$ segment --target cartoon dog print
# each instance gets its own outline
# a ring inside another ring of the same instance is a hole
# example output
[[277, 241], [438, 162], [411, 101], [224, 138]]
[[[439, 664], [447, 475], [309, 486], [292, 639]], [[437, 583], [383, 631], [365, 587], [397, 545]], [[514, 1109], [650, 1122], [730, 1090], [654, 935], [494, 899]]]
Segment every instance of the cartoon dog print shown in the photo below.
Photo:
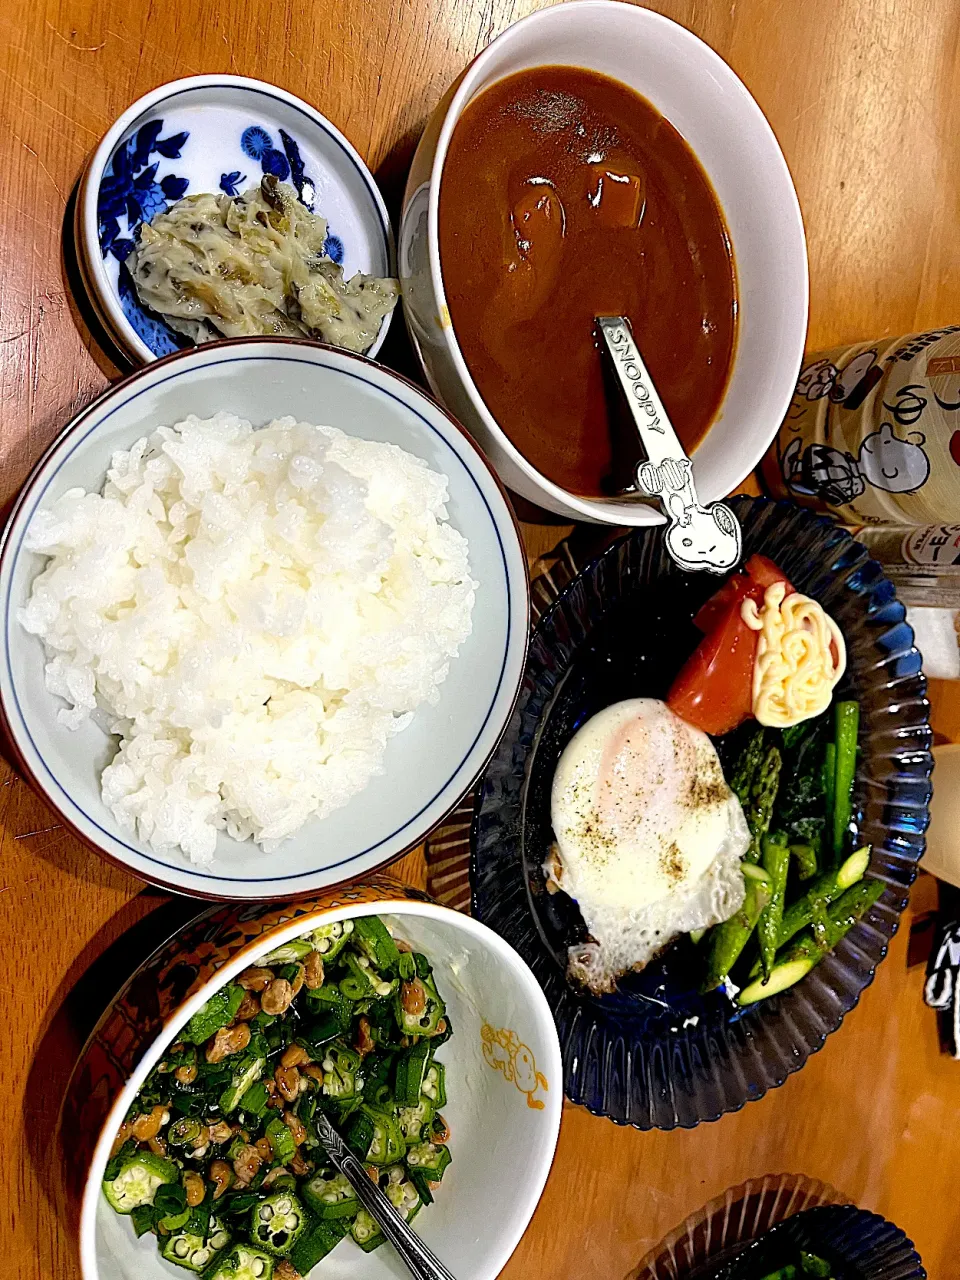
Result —
[[[873, 386], [880, 378], [872, 373], [874, 367], [881, 374], [880, 366], [875, 365], [877, 350], [873, 349], [861, 353], [850, 362], [842, 372], [828, 360], [823, 358], [808, 366], [800, 373], [795, 395], [809, 401], [815, 401], [828, 395], [833, 402], [841, 404], [852, 398], [854, 392], [861, 392], [861, 385], [867, 378]], [[869, 387], [860, 394], [861, 402]]]
[[906, 493], [915, 491], [924, 485], [930, 473], [930, 462], [924, 450], [925, 436], [921, 431], [911, 431], [905, 440], [895, 434], [891, 423], [883, 423], [878, 430], [865, 437], [856, 456], [816, 442], [805, 447], [799, 437], [790, 442], [781, 458], [782, 475], [787, 486], [802, 495], [818, 497], [830, 505], [849, 503], [865, 492], [867, 484], [890, 493]]
[[[821, 443], [804, 444], [799, 437], [790, 441], [781, 454], [781, 469], [786, 485], [800, 495], [816, 497], [830, 505], [842, 505], [853, 501], [865, 492], [867, 485], [892, 493], [911, 493], [924, 485], [930, 473], [930, 462], [924, 450], [925, 434], [912, 430], [903, 437], [897, 435], [892, 423], [886, 422], [862, 440], [857, 456]], [[877, 350], [866, 351], [857, 356], [842, 372], [824, 358], [802, 369], [793, 403], [801, 411], [788, 414], [788, 421], [806, 413], [797, 402], [828, 398], [845, 410], [858, 407], [883, 374], [876, 362]], [[920, 405], [919, 413], [912, 397], [887, 407], [900, 425], [917, 420], [926, 402]]]
[[485, 1059], [490, 1066], [503, 1074], [506, 1080], [513, 1082], [526, 1097], [528, 1108], [540, 1110], [544, 1109], [544, 1102], [534, 1096], [538, 1090], [548, 1091], [548, 1083], [544, 1075], [537, 1070], [533, 1052], [521, 1042], [515, 1032], [507, 1029], [496, 1029], [485, 1022], [481, 1029], [482, 1050]]
[[918, 431], [910, 431], [904, 440], [895, 435], [892, 423], [883, 423], [877, 431], [865, 437], [860, 446], [858, 458], [861, 473], [870, 484], [891, 493], [910, 493], [923, 486], [929, 476], [930, 464], [924, 449], [925, 435]]
[[637, 475], [639, 486], [648, 493], [660, 496], [670, 522], [665, 538], [669, 552], [681, 567], [692, 571], [706, 566], [718, 572], [725, 568], [732, 568], [741, 557], [741, 539], [739, 527], [729, 509], [722, 504], [705, 507], [698, 502], [692, 480], [692, 463], [689, 458], [664, 460], [660, 465], [647, 461], [640, 464]]

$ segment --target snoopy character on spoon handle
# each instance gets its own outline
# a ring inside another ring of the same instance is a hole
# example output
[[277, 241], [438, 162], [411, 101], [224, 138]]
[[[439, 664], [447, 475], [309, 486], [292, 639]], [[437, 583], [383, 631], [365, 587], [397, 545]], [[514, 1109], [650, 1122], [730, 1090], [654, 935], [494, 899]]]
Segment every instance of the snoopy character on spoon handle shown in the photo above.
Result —
[[696, 493], [692, 463], [680, 443], [637, 348], [628, 318], [621, 316], [597, 317], [597, 324], [647, 457], [637, 468], [636, 485], [640, 493], [658, 498], [669, 523], [665, 537], [668, 553], [684, 570], [704, 570], [723, 575], [736, 565], [742, 555], [742, 540], [740, 526], [732, 510], [723, 503], [701, 504]]

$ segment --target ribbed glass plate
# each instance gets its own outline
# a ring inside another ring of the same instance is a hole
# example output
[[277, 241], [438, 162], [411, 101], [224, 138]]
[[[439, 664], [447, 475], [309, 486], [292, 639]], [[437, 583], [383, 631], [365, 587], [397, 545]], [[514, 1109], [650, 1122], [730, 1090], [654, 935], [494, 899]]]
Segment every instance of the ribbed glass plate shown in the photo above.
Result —
[[917, 1253], [903, 1231], [877, 1214], [851, 1206], [834, 1206], [808, 1210], [784, 1221], [751, 1245], [731, 1263], [717, 1270], [709, 1266], [703, 1273], [692, 1273], [690, 1280], [751, 1280], [755, 1277], [770, 1274], [797, 1250], [810, 1252], [832, 1263], [837, 1280], [926, 1280], [926, 1272]]
[[829, 1205], [849, 1205], [849, 1198], [828, 1184], [796, 1174], [770, 1174], [729, 1189], [692, 1214], [644, 1256], [627, 1280], [687, 1280], [711, 1263], [718, 1264], [737, 1255], [748, 1244], [785, 1219], [809, 1209]]
[[781, 1264], [785, 1245], [817, 1252], [843, 1269], [844, 1276], [864, 1280], [925, 1280], [926, 1273], [912, 1243], [902, 1230], [880, 1216], [855, 1207], [829, 1185], [797, 1175], [785, 1174], [755, 1179], [731, 1189], [691, 1215], [643, 1258], [628, 1280], [739, 1280], [772, 1272]]
[[540, 867], [549, 837], [549, 784], [558, 755], [579, 724], [601, 707], [624, 697], [664, 696], [680, 664], [698, 641], [691, 617], [719, 583], [708, 574], [684, 574], [665, 554], [660, 528], [635, 530], [609, 548], [572, 581], [534, 632], [519, 704], [481, 785], [473, 824], [471, 874], [474, 914], [505, 937], [531, 965], [553, 1008], [562, 1045], [567, 1096], [597, 1114], [643, 1129], [689, 1127], [739, 1108], [779, 1085], [824, 1043], [869, 984], [895, 930], [923, 850], [929, 812], [932, 735], [921, 660], [893, 587], [864, 549], [837, 525], [791, 504], [739, 497], [731, 502], [743, 526], [745, 556], [760, 551], [777, 562], [798, 589], [821, 601], [842, 629], [848, 646], [848, 671], [838, 691], [855, 695], [861, 704], [860, 757], [854, 796], [861, 838], [874, 846], [870, 872], [888, 885], [877, 905], [797, 988], [738, 1013], [719, 992], [703, 998], [675, 960], [678, 947], [621, 983], [616, 995], [595, 997], [574, 988], [565, 977], [566, 949], [583, 927], [576, 908], [563, 894], [548, 896]]

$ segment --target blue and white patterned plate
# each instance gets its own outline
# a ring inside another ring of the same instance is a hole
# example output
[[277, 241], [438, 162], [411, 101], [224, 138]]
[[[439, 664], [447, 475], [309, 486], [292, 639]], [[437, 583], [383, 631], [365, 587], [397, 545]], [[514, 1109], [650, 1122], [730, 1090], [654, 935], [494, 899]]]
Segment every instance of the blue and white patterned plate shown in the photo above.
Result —
[[[133, 104], [107, 133], [86, 169], [77, 203], [77, 248], [84, 283], [101, 321], [134, 363], [143, 364], [192, 344], [139, 303], [125, 262], [143, 225], [185, 195], [206, 192], [242, 193], [268, 173], [294, 186], [305, 205], [326, 217], [328, 224], [327, 253], [350, 276], [357, 272], [385, 276], [394, 270], [393, 240], [386, 208], [371, 173], [346, 138], [316, 110], [282, 89], [243, 77], [208, 75], [178, 80], [159, 87]], [[375, 356], [391, 323], [388, 315], [369, 354]]]

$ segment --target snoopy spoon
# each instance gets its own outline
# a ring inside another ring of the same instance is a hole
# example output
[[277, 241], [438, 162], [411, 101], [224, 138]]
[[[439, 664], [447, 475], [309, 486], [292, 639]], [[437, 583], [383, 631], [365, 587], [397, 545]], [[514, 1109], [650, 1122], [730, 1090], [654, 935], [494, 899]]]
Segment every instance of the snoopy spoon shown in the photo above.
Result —
[[741, 528], [732, 510], [722, 502], [701, 505], [696, 494], [692, 463], [682, 447], [637, 348], [628, 318], [621, 316], [597, 316], [597, 324], [647, 458], [637, 466], [635, 494], [658, 499], [669, 523], [665, 537], [668, 553], [684, 570], [704, 570], [722, 575], [736, 565], [742, 554]]

